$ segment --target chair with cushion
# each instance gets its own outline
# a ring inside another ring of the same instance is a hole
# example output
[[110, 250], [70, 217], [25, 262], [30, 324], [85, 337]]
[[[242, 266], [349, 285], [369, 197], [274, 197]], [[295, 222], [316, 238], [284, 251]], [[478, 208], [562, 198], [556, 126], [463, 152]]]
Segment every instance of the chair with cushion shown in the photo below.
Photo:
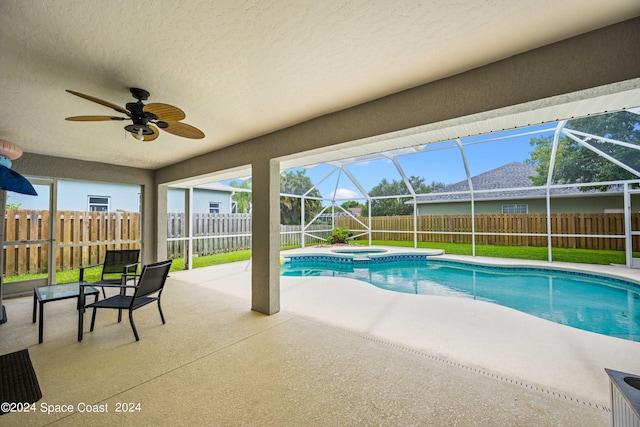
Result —
[[[169, 260], [143, 266], [142, 271], [139, 275], [123, 275], [121, 284], [117, 285], [113, 284], [105, 284], [101, 286], [108, 287], [119, 288], [120, 292], [116, 295], [103, 299], [84, 306], [84, 292], [80, 293], [80, 300], [83, 307], [80, 312], [78, 336], [78, 341], [82, 341], [83, 329], [83, 318], [85, 309], [92, 308], [93, 310], [90, 331], [94, 329], [97, 308], [116, 309], [119, 311], [118, 316], [118, 322], [121, 321], [122, 310], [129, 310], [129, 320], [137, 342], [139, 337], [133, 318], [133, 311], [156, 301], [163, 325], [165, 321], [160, 302], [162, 292], [171, 266], [172, 261]], [[137, 277], [137, 284], [133, 285], [125, 285], [131, 276]], [[133, 291], [133, 295], [127, 295], [127, 290]], [[87, 284], [82, 286], [91, 286]]]
[[[80, 272], [79, 281], [83, 283], [84, 277], [85, 269], [101, 266], [102, 264], [101, 279], [90, 285], [99, 287], [106, 285], [121, 285], [121, 276], [133, 274], [137, 272], [139, 261], [140, 249], [129, 249], [125, 250], [107, 250], [105, 256], [104, 263], [80, 267]], [[106, 293], [104, 287], [102, 287], [103, 295], [106, 299]]]

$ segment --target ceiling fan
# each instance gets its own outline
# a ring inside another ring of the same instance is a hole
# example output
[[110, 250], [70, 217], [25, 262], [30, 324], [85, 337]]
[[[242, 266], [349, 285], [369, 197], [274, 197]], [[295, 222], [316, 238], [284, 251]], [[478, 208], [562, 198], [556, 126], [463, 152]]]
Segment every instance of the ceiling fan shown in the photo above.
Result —
[[79, 116], [67, 117], [66, 120], [73, 121], [106, 121], [113, 120], [117, 121], [132, 120], [133, 123], [123, 127], [136, 139], [142, 141], [153, 141], [159, 136], [158, 128], [177, 136], [194, 139], [204, 138], [204, 133], [196, 128], [180, 121], [186, 117], [185, 113], [180, 109], [171, 105], [160, 103], [153, 103], [145, 104], [141, 101], [149, 99], [150, 93], [144, 89], [130, 88], [130, 92], [137, 102], [127, 103], [125, 108], [89, 95], [70, 90], [65, 91], [77, 96], [113, 109], [117, 112], [125, 115], [128, 117], [114, 116]]

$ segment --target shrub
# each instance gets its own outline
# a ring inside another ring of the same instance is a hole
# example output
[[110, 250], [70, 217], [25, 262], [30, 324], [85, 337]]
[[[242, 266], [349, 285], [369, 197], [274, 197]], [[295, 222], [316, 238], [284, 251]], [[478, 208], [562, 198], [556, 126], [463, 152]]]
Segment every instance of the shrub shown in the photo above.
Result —
[[327, 238], [327, 243], [332, 244], [338, 244], [342, 243], [343, 244], [347, 243], [347, 238], [351, 236], [348, 228], [344, 227], [337, 227], [332, 230], [332, 234]]

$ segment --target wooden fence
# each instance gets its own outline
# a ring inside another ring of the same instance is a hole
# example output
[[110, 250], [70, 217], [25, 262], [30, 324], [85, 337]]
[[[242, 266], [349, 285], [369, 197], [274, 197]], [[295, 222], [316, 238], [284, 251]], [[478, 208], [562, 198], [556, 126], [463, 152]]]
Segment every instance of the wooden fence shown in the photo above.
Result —
[[[551, 217], [551, 233], [559, 236], [552, 237], [552, 247], [568, 248], [625, 250], [625, 238], [590, 237], [579, 237], [583, 235], [621, 236], [625, 233], [623, 213], [553, 213]], [[485, 244], [523, 246], [547, 246], [547, 218], [546, 214], [475, 214], [476, 243]], [[471, 243], [471, 214], [452, 214], [450, 215], [423, 215], [417, 216], [418, 241], [425, 242]], [[388, 217], [372, 217], [372, 240], [392, 240], [413, 241], [414, 216], [390, 216]], [[355, 232], [364, 231], [362, 226], [350, 217], [336, 218], [336, 226], [346, 227]], [[640, 213], [633, 213], [632, 218], [632, 230], [640, 230]], [[640, 247], [640, 236], [634, 236], [634, 248]], [[363, 223], [367, 223], [369, 218], [359, 218]], [[499, 233], [515, 233], [520, 235], [503, 235]], [[363, 235], [362, 239], [369, 238]]]
[[[247, 250], [251, 248], [251, 231], [252, 223], [250, 214], [218, 214], [198, 213], [192, 215], [193, 229], [193, 256], [202, 256], [241, 250]], [[184, 256], [184, 239], [186, 235], [186, 222], [184, 213], [169, 213], [167, 224], [167, 237], [171, 239], [182, 239], [167, 241], [167, 248], [168, 258], [179, 258]], [[281, 225], [281, 246], [301, 245], [300, 226]], [[324, 238], [328, 237], [330, 233], [330, 226], [312, 226], [307, 229]], [[305, 241], [317, 243], [317, 239], [307, 237]]]
[[[201, 256], [233, 251], [251, 249], [251, 214], [201, 214], [197, 213], [192, 215], [193, 231], [193, 256]], [[185, 213], [169, 213], [167, 220], [167, 239], [187, 237]], [[167, 241], [167, 253], [169, 258], [179, 258], [184, 256], [184, 240]]]
[[[132, 212], [95, 212], [73, 211], [57, 211], [57, 236], [56, 271], [76, 269], [80, 266], [102, 263], [106, 249], [131, 249], [140, 247], [140, 214]], [[4, 276], [10, 276], [28, 274], [36, 274], [47, 271], [49, 255], [48, 235], [51, 224], [49, 211], [7, 209], [5, 216], [5, 241], [41, 241], [27, 244], [21, 243], [4, 246]]]
[[[131, 249], [140, 247], [141, 231], [141, 214], [133, 212], [102, 212], [58, 211], [56, 220], [57, 234], [56, 271], [76, 269], [80, 266], [102, 263], [106, 249]], [[49, 211], [7, 210], [5, 217], [5, 241], [43, 241], [26, 244], [21, 243], [4, 245], [4, 276], [10, 276], [47, 271], [49, 250], [47, 242], [50, 224]], [[586, 235], [620, 236], [624, 234], [624, 214], [586, 213], [558, 213], [551, 216], [552, 243], [553, 247], [622, 250], [626, 248], [624, 238], [580, 237]], [[545, 214], [478, 214], [475, 219], [476, 243], [521, 246], [547, 246], [547, 222]], [[193, 214], [194, 238], [194, 255], [208, 255], [251, 248], [251, 216], [247, 214]], [[454, 215], [422, 215], [417, 217], [418, 241], [461, 243], [471, 243], [471, 214]], [[413, 216], [372, 217], [372, 239], [413, 241]], [[184, 214], [170, 214], [168, 218], [167, 237], [175, 239], [186, 237]], [[300, 226], [281, 226], [281, 245], [301, 245]], [[167, 241], [168, 256], [175, 259], [183, 256], [184, 240]], [[336, 226], [347, 227], [356, 232], [362, 230], [362, 226], [350, 217], [336, 218]], [[324, 239], [330, 234], [329, 225], [308, 226], [308, 231]], [[640, 231], [640, 213], [633, 213], [632, 218], [632, 229]], [[634, 248], [640, 248], [640, 236], [634, 236]], [[316, 243], [320, 240], [305, 236], [306, 243]], [[499, 233], [515, 233], [520, 235], [503, 235]], [[368, 218], [360, 218], [366, 224]]]

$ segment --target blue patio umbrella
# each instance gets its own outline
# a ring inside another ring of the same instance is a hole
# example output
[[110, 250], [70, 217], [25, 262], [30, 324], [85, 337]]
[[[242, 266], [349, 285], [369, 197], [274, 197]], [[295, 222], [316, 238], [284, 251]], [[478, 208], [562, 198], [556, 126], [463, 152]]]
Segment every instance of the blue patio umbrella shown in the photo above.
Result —
[[19, 174], [11, 169], [12, 161], [17, 159], [22, 156], [23, 152], [21, 148], [15, 144], [6, 140], [0, 139], [0, 189], [30, 195], [37, 195], [37, 193], [29, 181]]
[[5, 166], [4, 161], [7, 158], [2, 158], [0, 161], [0, 189], [30, 195], [37, 195], [36, 191], [30, 182], [20, 174]]

